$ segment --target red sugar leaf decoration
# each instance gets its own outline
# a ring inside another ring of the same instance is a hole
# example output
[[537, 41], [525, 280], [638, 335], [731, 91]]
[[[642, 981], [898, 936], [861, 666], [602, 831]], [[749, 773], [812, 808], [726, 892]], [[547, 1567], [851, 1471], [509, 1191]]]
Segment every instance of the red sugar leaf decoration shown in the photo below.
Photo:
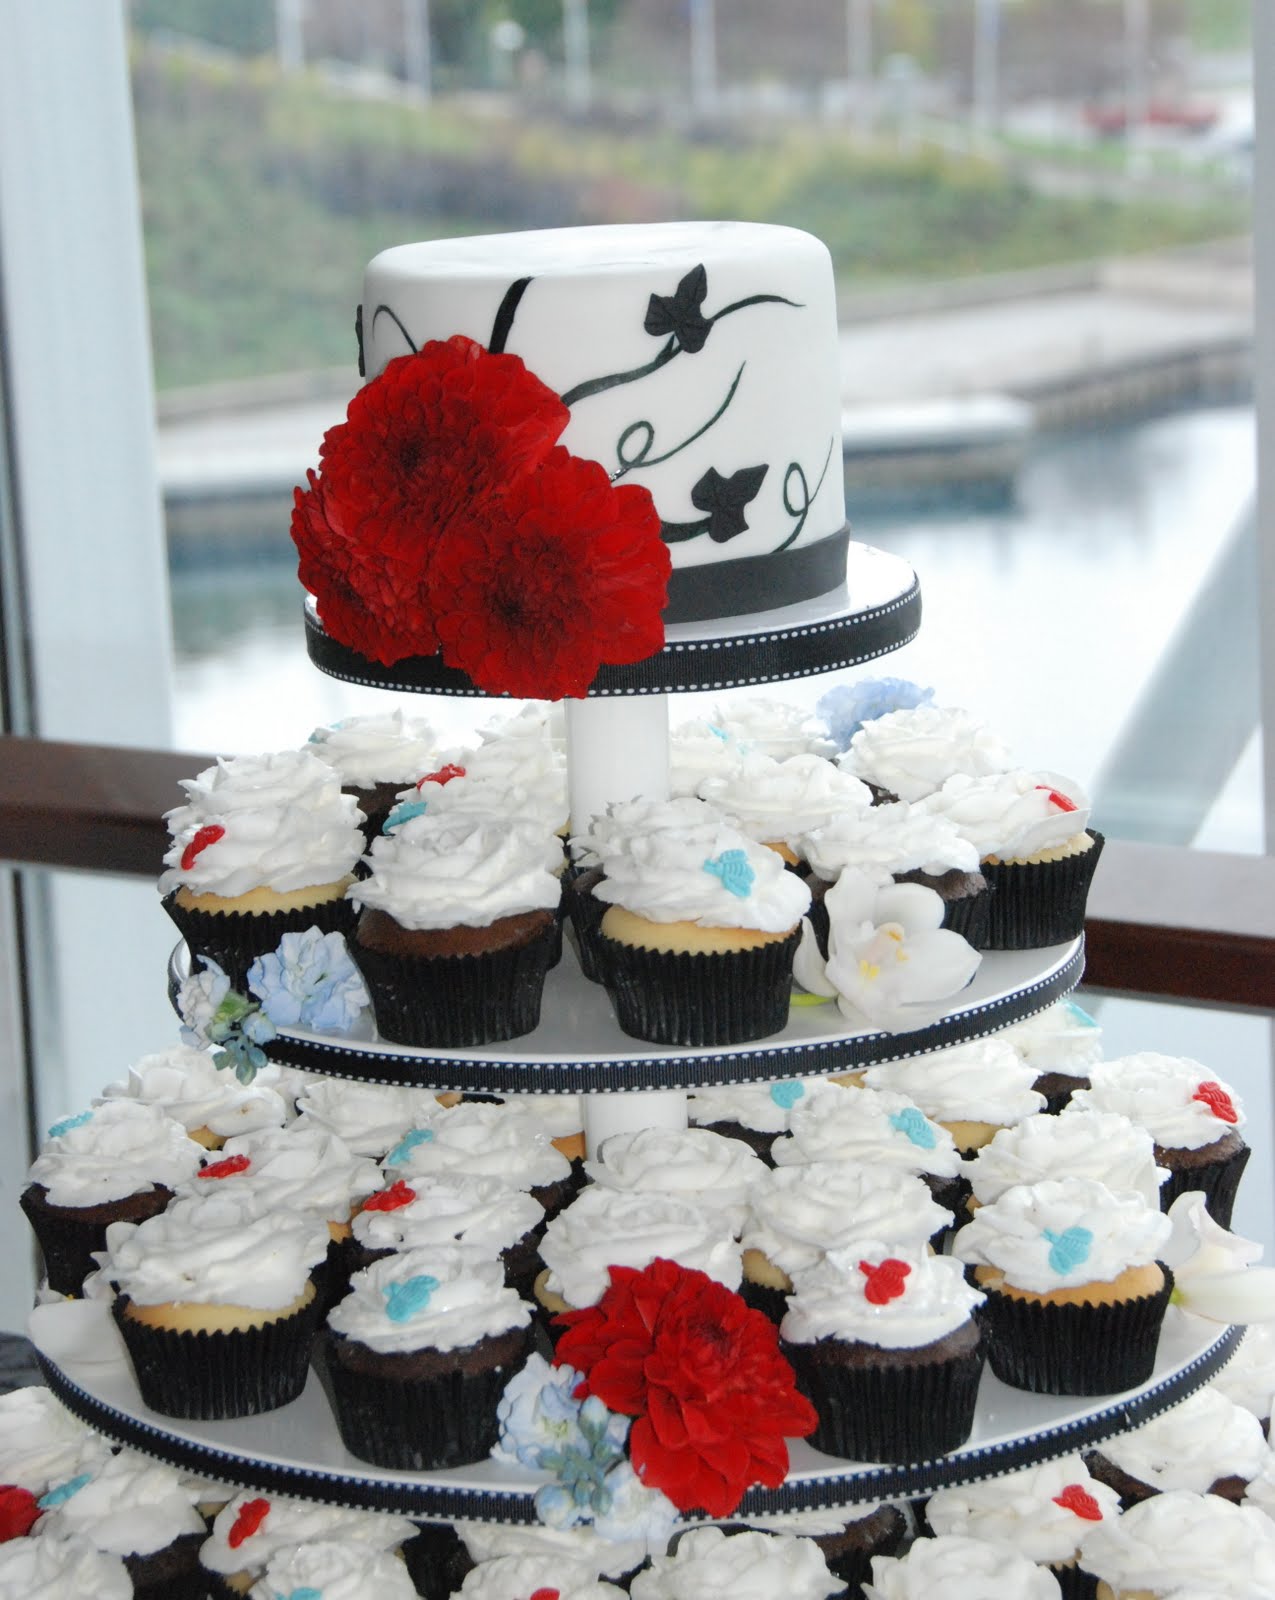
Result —
[[1077, 804], [1064, 795], [1046, 785], [1036, 785], [1037, 789], [1047, 791], [1049, 800], [1061, 810], [1065, 812], [1073, 812], [1078, 809]]
[[195, 861], [204, 850], [225, 836], [225, 828], [218, 824], [208, 824], [200, 827], [186, 846], [181, 857], [181, 869], [188, 871], [193, 867]]
[[1215, 1081], [1205, 1081], [1198, 1086], [1192, 1098], [1205, 1104], [1216, 1118], [1230, 1124], [1235, 1124], [1239, 1121], [1237, 1111], [1231, 1098], [1221, 1084]]
[[405, 1181], [400, 1179], [387, 1189], [371, 1196], [363, 1202], [362, 1210], [367, 1211], [389, 1212], [406, 1206], [417, 1198], [417, 1192]]
[[240, 1509], [228, 1537], [227, 1543], [231, 1549], [238, 1549], [244, 1542], [258, 1531], [270, 1511], [270, 1502], [262, 1497], [244, 1502]]
[[896, 1258], [888, 1258], [876, 1265], [860, 1260], [859, 1270], [864, 1273], [866, 1281], [864, 1291], [865, 1297], [871, 1304], [883, 1305], [903, 1294], [905, 1290], [905, 1281], [911, 1270], [910, 1265]]
[[1099, 1521], [1103, 1519], [1103, 1514], [1096, 1498], [1079, 1484], [1070, 1484], [1058, 1495], [1053, 1498], [1054, 1502], [1064, 1509], [1068, 1510], [1084, 1520]]
[[24, 1488], [4, 1484], [0, 1489], [0, 1544], [27, 1535], [41, 1514], [36, 1497]]
[[466, 767], [452, 763], [447, 763], [441, 768], [434, 772], [428, 773], [418, 780], [416, 787], [418, 791], [427, 783], [434, 783], [444, 786], [455, 778], [466, 776]]
[[206, 1166], [195, 1175], [201, 1179], [223, 1179], [245, 1171], [251, 1166], [251, 1160], [247, 1155], [239, 1154]]
[[542, 1587], [533, 1592], [529, 1597], [529, 1600], [560, 1600], [560, 1591], [556, 1588]]

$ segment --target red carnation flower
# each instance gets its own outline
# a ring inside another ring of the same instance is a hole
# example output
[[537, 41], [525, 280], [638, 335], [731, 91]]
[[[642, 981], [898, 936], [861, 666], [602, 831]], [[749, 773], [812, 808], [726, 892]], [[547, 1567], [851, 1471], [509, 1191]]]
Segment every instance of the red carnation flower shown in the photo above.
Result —
[[637, 486], [613, 487], [601, 466], [557, 447], [535, 473], [513, 479], [489, 515], [461, 518], [442, 535], [428, 578], [431, 607], [444, 661], [466, 672], [486, 692], [554, 699], [584, 694], [602, 663], [627, 664], [647, 658], [661, 649], [670, 559], [650, 492]]
[[643, 1270], [612, 1266], [610, 1287], [596, 1306], [562, 1314], [556, 1320], [565, 1327], [554, 1358], [584, 1374], [583, 1393], [597, 1395], [610, 1410], [635, 1418], [628, 1440], [632, 1464], [645, 1485], [662, 1491], [682, 1511], [701, 1510], [717, 1518], [732, 1515], [749, 1486], [779, 1487], [788, 1471], [787, 1437], [808, 1435], [818, 1421], [811, 1405], [796, 1389], [792, 1369], [779, 1352], [778, 1331], [769, 1319], [705, 1274], [659, 1258]]

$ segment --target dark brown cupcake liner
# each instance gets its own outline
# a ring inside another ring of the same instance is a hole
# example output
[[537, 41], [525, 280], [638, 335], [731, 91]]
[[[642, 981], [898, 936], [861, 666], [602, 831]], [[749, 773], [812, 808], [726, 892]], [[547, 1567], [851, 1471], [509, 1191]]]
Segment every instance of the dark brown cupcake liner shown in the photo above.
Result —
[[460, 1591], [465, 1576], [476, 1564], [470, 1556], [454, 1527], [449, 1524], [419, 1524], [417, 1534], [403, 1546], [403, 1555], [409, 1576], [423, 1600], [448, 1600]]
[[1170, 1176], [1160, 1188], [1160, 1208], [1167, 1212], [1175, 1200], [1185, 1193], [1192, 1191], [1203, 1191], [1207, 1212], [1221, 1227], [1229, 1229], [1240, 1182], [1251, 1154], [1251, 1147], [1245, 1144], [1226, 1157], [1192, 1166], [1181, 1166], [1159, 1146], [1154, 1147], [1156, 1163], [1169, 1168]]
[[806, 1345], [781, 1342], [781, 1350], [793, 1367], [798, 1387], [814, 1406], [820, 1421], [807, 1441], [816, 1449], [845, 1460], [902, 1464], [933, 1459], [960, 1447], [971, 1433], [984, 1357], [981, 1339], [964, 1337], [953, 1351], [952, 1336], [920, 1351], [868, 1351], [863, 1347], [825, 1340]]
[[1096, 1576], [1083, 1570], [1078, 1560], [1065, 1565], [1051, 1564], [1046, 1568], [1057, 1579], [1061, 1600], [1096, 1600], [1098, 1580]]
[[555, 919], [530, 941], [516, 948], [453, 956], [402, 956], [350, 942], [350, 953], [363, 976], [371, 996], [378, 1032], [384, 1040], [413, 1046], [451, 1048], [479, 1045], [522, 1036], [538, 1026], [544, 981], [552, 959], [559, 928]]
[[198, 956], [208, 956], [227, 974], [234, 989], [247, 994], [247, 973], [257, 956], [275, 952], [285, 933], [299, 933], [316, 926], [322, 933], [338, 932], [350, 939], [357, 916], [357, 908], [344, 897], [322, 901], [309, 908], [269, 913], [211, 913], [180, 906], [175, 892], [164, 898], [162, 905], [177, 926], [190, 951], [192, 971], [199, 972]]
[[380, 1355], [327, 1329], [320, 1338], [338, 1430], [347, 1449], [361, 1460], [397, 1471], [425, 1471], [459, 1467], [485, 1459], [498, 1439], [497, 1407], [509, 1381], [524, 1363], [531, 1339], [527, 1329], [516, 1329], [476, 1346], [457, 1352], [423, 1351]]
[[782, 1322], [788, 1308], [788, 1293], [774, 1286], [757, 1283], [745, 1278], [742, 1282], [738, 1291], [741, 1297], [749, 1307], [759, 1311], [777, 1325]]
[[318, 1292], [302, 1310], [252, 1329], [234, 1332], [188, 1332], [152, 1327], [127, 1316], [128, 1297], [120, 1295], [112, 1308], [130, 1357], [144, 1404], [162, 1415], [188, 1420], [224, 1420], [254, 1415], [277, 1408], [298, 1397], [306, 1384], [312, 1341], [321, 1315], [321, 1298]]
[[581, 972], [589, 981], [602, 982], [597, 952], [600, 924], [608, 908], [606, 903], [596, 898], [592, 891], [604, 875], [599, 868], [575, 869], [564, 887], [564, 904], [573, 937], [573, 942]]
[[[850, 1521], [843, 1533], [815, 1537], [814, 1541], [823, 1552], [830, 1572], [847, 1586], [847, 1593], [843, 1600], [862, 1600], [863, 1587], [871, 1578], [871, 1560], [874, 1555], [893, 1556], [899, 1553], [908, 1535], [908, 1521], [900, 1506], [886, 1504], [867, 1515]], [[847, 1518], [853, 1518], [855, 1507], [846, 1507]]]
[[987, 1298], [975, 1311], [986, 1341], [988, 1362], [996, 1376], [1008, 1385], [1039, 1394], [1097, 1396], [1129, 1391], [1148, 1381], [1153, 1373], [1160, 1329], [1174, 1284], [1170, 1270], [1161, 1263], [1166, 1279], [1159, 1293], [1108, 1304], [1093, 1305], [1028, 1302], [980, 1284]]
[[961, 934], [975, 950], [985, 949], [990, 927], [991, 888], [983, 872], [969, 873], [956, 870], [937, 875], [915, 870], [894, 874], [894, 881], [901, 884], [914, 883], [931, 888], [940, 895], [945, 909], [941, 928]]
[[1073, 1094], [1081, 1090], [1087, 1090], [1090, 1086], [1090, 1078], [1051, 1070], [1037, 1077], [1032, 1086], [1036, 1092], [1044, 1095], [1046, 1102], [1042, 1115], [1058, 1115], [1067, 1107]]
[[988, 928], [984, 950], [1021, 950], [1041, 948], [1070, 941], [1082, 934], [1088, 891], [1105, 842], [1102, 833], [1088, 829], [1093, 845], [1083, 853], [1048, 862], [1011, 864], [983, 862], [980, 867], [993, 891], [988, 904]]
[[650, 1042], [697, 1047], [739, 1043], [779, 1033], [788, 1023], [793, 959], [800, 939], [799, 929], [786, 937], [749, 950], [716, 954], [660, 953], [601, 937], [599, 944], [599, 965], [621, 1029], [628, 1035]]
[[162, 1186], [110, 1202], [82, 1208], [56, 1206], [48, 1203], [46, 1186], [34, 1183], [22, 1191], [19, 1202], [36, 1235], [42, 1253], [49, 1287], [58, 1293], [79, 1298], [85, 1278], [98, 1268], [93, 1253], [105, 1251], [106, 1228], [114, 1221], [140, 1222], [163, 1211], [173, 1196], [171, 1190]]
[[135, 1600], [204, 1600], [207, 1593], [206, 1575], [199, 1565], [198, 1555], [206, 1536], [199, 1531], [181, 1536], [160, 1550], [145, 1555], [131, 1554], [123, 1558], [132, 1581]]

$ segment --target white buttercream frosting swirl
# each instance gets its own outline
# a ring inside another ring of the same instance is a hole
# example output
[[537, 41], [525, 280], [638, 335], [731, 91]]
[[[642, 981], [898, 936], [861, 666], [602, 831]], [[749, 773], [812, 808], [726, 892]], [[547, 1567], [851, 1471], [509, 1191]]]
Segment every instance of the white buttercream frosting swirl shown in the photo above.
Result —
[[955, 775], [921, 802], [926, 811], [949, 820], [977, 849], [981, 859], [993, 856], [1005, 861], [1024, 860], [1060, 846], [1085, 831], [1089, 810], [1087, 796], [1078, 784], [1056, 774], [1019, 770], [978, 778]]
[[[458, 1521], [454, 1527], [470, 1558], [481, 1564], [509, 1558], [550, 1559], [558, 1564], [558, 1570], [578, 1568], [593, 1576], [618, 1577], [631, 1572], [645, 1561], [648, 1551], [645, 1539], [613, 1540], [603, 1537], [591, 1527], [553, 1528], [542, 1524], [492, 1523]], [[514, 1590], [518, 1600], [535, 1589]]]
[[213, 1170], [223, 1163], [246, 1157], [247, 1166], [226, 1176], [210, 1179], [196, 1175], [181, 1189], [183, 1194], [203, 1195], [213, 1184], [237, 1201], [243, 1200], [264, 1215], [277, 1205], [316, 1216], [328, 1222], [345, 1223], [357, 1201], [381, 1188], [381, 1171], [372, 1159], [354, 1155], [338, 1136], [324, 1129], [300, 1129], [294, 1124], [282, 1129], [269, 1129], [232, 1138], [218, 1154]]
[[984, 1294], [967, 1284], [960, 1261], [930, 1254], [923, 1243], [902, 1244], [861, 1237], [854, 1244], [830, 1251], [810, 1267], [793, 1272], [794, 1287], [780, 1329], [782, 1339], [794, 1344], [809, 1344], [824, 1339], [867, 1344], [884, 1349], [915, 1349], [940, 1339], [969, 1323], [973, 1308], [983, 1302]]
[[107, 1085], [99, 1101], [128, 1097], [157, 1105], [191, 1132], [205, 1128], [220, 1138], [283, 1124], [288, 1116], [288, 1105], [277, 1084], [278, 1070], [268, 1067], [259, 1072], [251, 1084], [241, 1084], [232, 1071], [217, 1068], [209, 1052], [186, 1046], [179, 1046], [144, 1056], [129, 1068], [127, 1079]]
[[1098, 1525], [1121, 1514], [1117, 1491], [1093, 1478], [1080, 1455], [1072, 1454], [1002, 1476], [933, 1493], [927, 1503], [925, 1516], [935, 1534], [965, 1536], [1010, 1547], [1026, 1559], [1042, 1564], [1070, 1563]]
[[372, 876], [351, 886], [348, 897], [359, 906], [382, 909], [407, 929], [434, 929], [458, 926], [486, 926], [503, 917], [558, 907], [561, 891], [556, 871], [562, 867], [561, 843], [538, 824], [511, 819], [501, 822], [471, 818], [460, 812], [436, 816], [426, 813], [412, 818], [372, 842], [369, 858]]
[[976, 1120], [1003, 1126], [1019, 1123], [1044, 1110], [1046, 1099], [1032, 1088], [1037, 1073], [1008, 1045], [996, 1038], [987, 1038], [869, 1068], [864, 1076], [868, 1087], [906, 1094], [934, 1121]]
[[423, 718], [406, 716], [400, 707], [391, 711], [353, 715], [334, 724], [313, 729], [306, 748], [336, 771], [344, 784], [366, 788], [382, 783], [412, 783], [429, 770], [437, 737], [431, 724]]
[[681, 1535], [674, 1554], [653, 1557], [651, 1566], [637, 1575], [631, 1585], [632, 1600], [738, 1600], [824, 1600], [841, 1592], [844, 1584], [829, 1572], [823, 1553], [811, 1539], [751, 1530], [728, 1535], [716, 1527], [696, 1528]]
[[525, 1600], [541, 1591], [551, 1594], [561, 1600], [622, 1600], [623, 1590], [599, 1577], [589, 1566], [558, 1555], [525, 1553], [501, 1555], [481, 1563], [467, 1574], [458, 1593], [465, 1600]]
[[712, 778], [728, 778], [737, 771], [745, 757], [745, 752], [736, 739], [720, 726], [706, 719], [695, 718], [672, 728], [669, 740], [669, 792], [675, 798], [695, 796], [704, 780]]
[[978, 849], [948, 820], [902, 801], [874, 806], [862, 812], [845, 814], [796, 839], [794, 848], [823, 880], [834, 882], [843, 870], [853, 868], [876, 875], [921, 871], [935, 876], [949, 871], [974, 872], [980, 863]]
[[215, 1193], [176, 1200], [162, 1213], [139, 1224], [114, 1223], [107, 1229], [107, 1272], [123, 1293], [142, 1306], [184, 1302], [240, 1306], [263, 1310], [282, 1310], [298, 1299], [306, 1288], [312, 1269], [326, 1258], [331, 1237], [324, 1221], [310, 1214], [278, 1208], [263, 1215], [254, 1199]]
[[1074, 1076], [1087, 1076], [1089, 1067], [1102, 1058], [1102, 1028], [1074, 999], [1066, 998], [1055, 1002], [1044, 1010], [1002, 1031], [998, 1037], [1010, 1044], [1040, 1073], [1059, 1072]]
[[497, 1178], [516, 1189], [531, 1189], [552, 1185], [570, 1177], [572, 1164], [552, 1144], [535, 1114], [522, 1111], [515, 1100], [507, 1103], [463, 1102], [432, 1116], [424, 1128], [411, 1129], [381, 1164], [389, 1179], [456, 1173]]
[[423, 1126], [442, 1109], [432, 1091], [405, 1086], [373, 1084], [329, 1078], [317, 1078], [303, 1088], [296, 1101], [297, 1116], [293, 1131], [324, 1130], [338, 1135], [352, 1153], [380, 1160], [413, 1126]]
[[952, 1534], [917, 1540], [904, 1557], [872, 1557], [872, 1581], [864, 1586], [865, 1600], [932, 1600], [939, 1594], [946, 1600], [1059, 1600], [1059, 1581], [1048, 1571], [1008, 1547], [961, 1535]]
[[78, 1534], [90, 1540], [96, 1548], [122, 1557], [153, 1554], [179, 1538], [206, 1530], [204, 1520], [194, 1504], [200, 1493], [198, 1486], [188, 1486], [175, 1469], [127, 1450], [107, 1460], [90, 1480], [48, 1513], [40, 1528], [41, 1537], [56, 1539]]
[[483, 1252], [449, 1243], [414, 1248], [379, 1260], [352, 1275], [349, 1294], [328, 1313], [328, 1326], [335, 1332], [383, 1354], [430, 1349], [450, 1351], [467, 1349], [486, 1339], [527, 1325], [533, 1308], [505, 1284], [502, 1263]]
[[[382, 1513], [332, 1506], [249, 1491], [238, 1494], [217, 1513], [208, 1538], [200, 1549], [200, 1566], [221, 1575], [261, 1570], [276, 1552], [315, 1542], [339, 1542], [387, 1552], [399, 1548], [417, 1533], [412, 1521]], [[264, 1515], [250, 1518], [251, 1533], [240, 1520], [247, 1505], [258, 1511], [265, 1502]]]
[[871, 792], [864, 783], [817, 755], [795, 755], [781, 761], [755, 753], [745, 757], [737, 769], [728, 775], [705, 778], [699, 788], [700, 797], [716, 806], [729, 821], [754, 840], [763, 843], [783, 841], [791, 847], [798, 837], [820, 828], [843, 815], [867, 810], [871, 805]]
[[101, 1465], [111, 1452], [106, 1440], [79, 1422], [41, 1385], [22, 1387], [0, 1397], [0, 1483], [24, 1488], [38, 1498], [52, 1486], [67, 1481]]
[[494, 1255], [514, 1244], [543, 1221], [544, 1207], [528, 1193], [511, 1187], [499, 1178], [452, 1173], [416, 1178], [408, 1185], [416, 1198], [391, 1210], [363, 1209], [353, 1218], [352, 1231], [357, 1242], [372, 1250], [404, 1250], [455, 1242]]
[[366, 1600], [373, 1595], [379, 1600], [417, 1600], [417, 1592], [404, 1563], [392, 1554], [367, 1549], [366, 1545], [316, 1542], [276, 1552], [267, 1563], [265, 1574], [249, 1589], [250, 1600], [271, 1600], [302, 1594], [328, 1600]]
[[1002, 1272], [1008, 1284], [1035, 1293], [1113, 1281], [1129, 1268], [1154, 1263], [1172, 1233], [1170, 1220], [1136, 1194], [1115, 1194], [1097, 1179], [1064, 1177], [1009, 1189], [996, 1201], [981, 1208], [955, 1238], [952, 1252], [965, 1262], [988, 1265]]
[[[305, 750], [223, 759], [183, 785], [188, 801], [165, 815], [173, 841], [164, 858], [166, 868], [158, 883], [163, 895], [184, 886], [196, 892], [233, 897], [264, 886], [281, 893], [340, 881], [353, 869], [363, 850], [362, 815], [352, 797], [342, 792], [338, 774], [315, 755]], [[204, 828], [225, 830], [182, 863]]]
[[702, 1129], [677, 1130], [650, 1128], [612, 1135], [603, 1142], [596, 1158], [585, 1162], [585, 1171], [595, 1184], [620, 1191], [668, 1194], [691, 1200], [705, 1208], [722, 1212], [731, 1231], [738, 1234], [747, 1213], [750, 1191], [767, 1175], [767, 1166], [745, 1143]]
[[[1198, 1149], [1244, 1127], [1243, 1105], [1233, 1090], [1204, 1065], [1189, 1058], [1144, 1052], [1094, 1064], [1089, 1073], [1090, 1088], [1073, 1093], [1072, 1106], [1119, 1112], [1148, 1130], [1162, 1149]], [[1229, 1107], [1230, 1116], [1218, 1115], [1219, 1107]]]
[[720, 1211], [707, 1209], [688, 1200], [660, 1194], [614, 1190], [594, 1185], [583, 1190], [560, 1214], [549, 1222], [539, 1250], [549, 1273], [546, 1286], [573, 1307], [590, 1306], [599, 1300], [609, 1284], [608, 1268], [615, 1265], [641, 1269], [660, 1257], [703, 1272], [735, 1291], [742, 1279], [741, 1251]]
[[778, 1167], [814, 1161], [846, 1161], [947, 1178], [960, 1175], [965, 1166], [948, 1131], [926, 1117], [910, 1098], [893, 1090], [843, 1089], [831, 1083], [814, 1086], [793, 1108], [789, 1136], [775, 1140], [770, 1154]]
[[1242, 1405], [1261, 1421], [1267, 1421], [1275, 1410], [1275, 1324], [1255, 1324], [1247, 1326], [1238, 1348], [1224, 1367], [1211, 1381], [1213, 1387], [1237, 1403]]
[[1069, 1176], [1099, 1179], [1114, 1191], [1138, 1193], [1149, 1206], [1158, 1207], [1160, 1188], [1169, 1172], [1155, 1164], [1153, 1140], [1148, 1132], [1118, 1113], [1068, 1107], [1061, 1115], [1029, 1118], [1012, 1127], [1002, 1128], [973, 1158], [967, 1172], [975, 1198], [981, 1203], [993, 1202], [1013, 1186]]
[[132, 1600], [135, 1585], [121, 1557], [97, 1550], [87, 1539], [21, 1538], [0, 1544], [0, 1600], [67, 1600], [71, 1597], [90, 1597], [94, 1600]]
[[1275, 1569], [1275, 1526], [1257, 1508], [1233, 1504], [1222, 1497], [1170, 1489], [1131, 1507], [1118, 1518], [1104, 1521], [1085, 1543], [1082, 1568], [1106, 1582], [1117, 1594], [1127, 1591], [1147, 1591], [1170, 1597], [1193, 1585], [1216, 1600], [1260, 1600], [1271, 1593], [1270, 1578]]
[[923, 705], [886, 713], [860, 726], [839, 763], [843, 768], [907, 801], [916, 801], [940, 788], [946, 779], [957, 773], [976, 778], [1007, 770], [1014, 764], [1009, 749], [989, 727], [962, 709]]
[[688, 1095], [688, 1115], [692, 1124], [738, 1123], [742, 1127], [759, 1133], [776, 1135], [787, 1131], [792, 1110], [818, 1080], [793, 1079], [772, 1083], [749, 1083], [699, 1086]]
[[750, 1214], [741, 1239], [742, 1248], [758, 1250], [790, 1276], [814, 1266], [826, 1252], [839, 1249], [863, 1237], [892, 1239], [920, 1246], [951, 1222], [951, 1213], [934, 1201], [927, 1185], [918, 1177], [894, 1168], [857, 1167], [837, 1162], [816, 1162], [770, 1170], [750, 1196]]
[[1259, 1473], [1268, 1454], [1268, 1446], [1260, 1424], [1254, 1415], [1207, 1386], [1147, 1423], [1103, 1441], [1099, 1450], [1124, 1472], [1157, 1490], [1184, 1489], [1204, 1494], [1217, 1479], [1234, 1476], [1249, 1480]]
[[[803, 881], [786, 869], [781, 858], [734, 827], [706, 802], [668, 801], [665, 822], [658, 806], [640, 831], [619, 836], [614, 826], [590, 832], [588, 843], [607, 875], [593, 890], [598, 900], [619, 905], [654, 922], [691, 921], [710, 927], [748, 928], [780, 934], [796, 927], [810, 903], [810, 891]], [[618, 821], [618, 811], [612, 811], [611, 823]]]
[[48, 1202], [56, 1206], [87, 1207], [164, 1187], [173, 1190], [198, 1169], [203, 1152], [179, 1122], [154, 1105], [128, 1099], [115, 1099], [56, 1125], [29, 1172], [30, 1182], [46, 1186]]

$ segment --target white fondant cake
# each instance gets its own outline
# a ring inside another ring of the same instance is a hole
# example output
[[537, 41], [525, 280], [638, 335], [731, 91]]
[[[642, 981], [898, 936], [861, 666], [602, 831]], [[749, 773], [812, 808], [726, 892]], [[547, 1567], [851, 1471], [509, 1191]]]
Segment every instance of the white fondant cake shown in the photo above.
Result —
[[[840, 443], [840, 389], [834, 280], [829, 252], [817, 238], [789, 228], [731, 221], [643, 226], [602, 226], [442, 240], [394, 247], [378, 255], [367, 268], [360, 322], [366, 375], [374, 378], [391, 359], [458, 333], [516, 356], [567, 403], [572, 417], [560, 440], [572, 453], [601, 462], [615, 481], [641, 484], [652, 492], [675, 567], [667, 620], [738, 614], [812, 598], [844, 582], [844, 501]], [[734, 567], [741, 558], [768, 558], [760, 570]]]

